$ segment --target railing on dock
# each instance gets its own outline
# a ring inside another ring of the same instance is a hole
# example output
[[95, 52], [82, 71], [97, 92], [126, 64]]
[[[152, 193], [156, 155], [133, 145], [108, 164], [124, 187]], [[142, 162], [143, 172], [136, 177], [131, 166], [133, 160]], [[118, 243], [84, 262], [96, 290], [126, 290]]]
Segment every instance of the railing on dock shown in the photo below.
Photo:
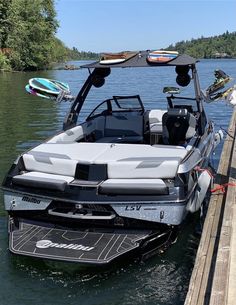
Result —
[[193, 269], [188, 291], [184, 305], [236, 305], [236, 185], [236, 143], [235, 139], [236, 131], [236, 109], [234, 109], [228, 131], [229, 134], [226, 139], [223, 148], [214, 186], [228, 184], [225, 188], [225, 192], [218, 192], [212, 194], [207, 213], [199, 246], [196, 257], [195, 264]]

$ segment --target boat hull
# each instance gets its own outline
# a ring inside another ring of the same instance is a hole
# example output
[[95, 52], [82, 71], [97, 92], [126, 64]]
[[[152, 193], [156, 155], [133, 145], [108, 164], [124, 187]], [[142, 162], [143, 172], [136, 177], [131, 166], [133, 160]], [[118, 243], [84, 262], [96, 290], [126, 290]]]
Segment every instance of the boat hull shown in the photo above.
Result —
[[43, 215], [43, 219], [50, 218], [51, 221], [59, 219], [61, 223], [71, 221], [79, 224], [94, 221], [97, 223], [106, 223], [111, 226], [115, 226], [121, 222], [123, 226], [131, 221], [141, 221], [150, 223], [150, 226], [156, 226], [156, 224], [162, 224], [174, 226], [180, 225], [186, 216], [187, 212], [186, 207], [190, 199], [179, 201], [165, 201], [161, 202], [155, 201], [138, 201], [116, 202], [90, 202], [82, 201], [67, 202], [36, 196], [34, 194], [22, 193], [17, 193], [9, 191], [5, 191], [4, 194], [5, 210], [7, 210], [11, 216], [22, 216], [28, 218], [32, 217], [38, 219]]

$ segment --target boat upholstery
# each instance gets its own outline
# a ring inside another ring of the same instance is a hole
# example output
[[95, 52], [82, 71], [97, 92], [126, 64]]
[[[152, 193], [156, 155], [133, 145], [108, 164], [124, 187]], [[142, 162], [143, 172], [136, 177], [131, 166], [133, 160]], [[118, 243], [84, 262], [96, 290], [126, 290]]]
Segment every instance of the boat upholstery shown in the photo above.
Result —
[[100, 184], [99, 188], [99, 192], [103, 194], [111, 194], [132, 195], [140, 194], [155, 195], [164, 195], [168, 194], [168, 189], [165, 183], [160, 179], [108, 179], [101, 184]]
[[95, 143], [75, 143], [45, 143], [38, 146], [33, 149], [27, 153], [23, 155], [23, 159], [26, 169], [30, 171], [37, 171], [61, 175], [72, 176], [74, 177], [77, 164], [79, 163], [92, 164], [99, 155], [106, 151], [110, 144]]
[[150, 138], [149, 140], [150, 144], [159, 144], [162, 138], [162, 134], [163, 130], [162, 125], [162, 118], [163, 116], [166, 112], [166, 110], [154, 109], [149, 111], [148, 111], [146, 115], [145, 116], [146, 126], [148, 129], [147, 128], [147, 133], [148, 133]]
[[65, 144], [55, 143], [45, 143], [40, 145], [23, 155], [23, 160], [27, 171], [35, 171], [58, 175], [62, 175], [75, 177], [77, 164], [107, 164], [107, 177], [111, 179], [125, 179], [129, 178], [138, 179], [144, 179], [173, 178], [177, 172], [178, 166], [187, 153], [187, 150], [183, 147], [178, 146], [156, 145], [132, 144], [90, 143], [69, 143]]
[[163, 115], [167, 112], [166, 110], [154, 109], [152, 110], [150, 110], [148, 114], [149, 127], [151, 135], [153, 133], [163, 134], [162, 133], [162, 121]]
[[130, 143], [142, 142], [143, 138], [143, 116], [128, 112], [118, 113], [110, 115], [104, 116], [103, 115], [88, 121], [80, 125], [70, 129], [55, 136], [48, 141], [48, 143], [70, 143], [77, 142], [82, 140], [87, 141], [94, 141], [102, 143], [107, 143], [111, 141], [115, 143], [122, 142], [132, 142]]
[[95, 137], [100, 138], [104, 136], [105, 117], [104, 116], [100, 116], [90, 121], [86, 122], [82, 124], [74, 127], [51, 138], [47, 143], [72, 143], [84, 139], [87, 135], [88, 137], [91, 133], [95, 133]]
[[163, 116], [163, 122], [162, 120], [163, 130], [163, 141], [165, 144], [176, 145], [184, 144], [196, 134], [196, 119], [193, 114], [189, 113], [187, 109], [175, 108], [170, 108]]
[[66, 185], [74, 180], [74, 177], [65, 176], [61, 175], [48, 174], [39, 172], [29, 172], [21, 175], [17, 175], [13, 177], [13, 183], [19, 185], [27, 186], [30, 187], [43, 188], [61, 191], [65, 190]]

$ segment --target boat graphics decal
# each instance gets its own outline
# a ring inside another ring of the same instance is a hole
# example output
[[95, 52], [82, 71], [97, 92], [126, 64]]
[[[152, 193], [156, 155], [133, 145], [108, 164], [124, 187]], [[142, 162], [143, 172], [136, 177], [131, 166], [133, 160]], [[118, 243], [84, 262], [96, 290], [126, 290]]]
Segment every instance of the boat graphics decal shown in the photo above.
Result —
[[22, 202], [23, 201], [34, 203], [39, 204], [41, 203], [41, 200], [36, 198], [27, 196], [23, 196], [22, 198]]
[[185, 216], [186, 212], [185, 205], [179, 204], [162, 205], [160, 204], [133, 204], [129, 205], [125, 204], [111, 204], [112, 207], [119, 216], [137, 219], [168, 224], [173, 225], [179, 225]]
[[40, 240], [36, 242], [36, 247], [41, 249], [52, 248], [60, 248], [74, 250], [86, 251], [90, 251], [95, 248], [93, 247], [84, 246], [80, 244], [69, 244], [59, 243], [55, 243], [49, 240]]
[[52, 201], [53, 200], [39, 198], [34, 196], [24, 195], [11, 192], [5, 192], [4, 196], [5, 208], [7, 211], [18, 210], [44, 210], [49, 206]]
[[127, 205], [125, 208], [126, 211], [139, 211], [141, 209], [141, 205]]

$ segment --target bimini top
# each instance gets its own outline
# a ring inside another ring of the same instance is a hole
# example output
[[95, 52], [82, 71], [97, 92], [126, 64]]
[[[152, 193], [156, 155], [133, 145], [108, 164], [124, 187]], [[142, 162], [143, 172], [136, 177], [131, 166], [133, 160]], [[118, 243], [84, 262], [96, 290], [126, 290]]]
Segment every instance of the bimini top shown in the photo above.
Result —
[[178, 52], [170, 51], [154, 51], [146, 50], [148, 51], [130, 52], [130, 51], [118, 53], [110, 53], [102, 54], [100, 61], [95, 62], [81, 66], [81, 68], [107, 68], [105, 67], [114, 68], [142, 67], [165, 66], [183, 66], [196, 64], [197, 60], [191, 56], [184, 54], [179, 56]]

